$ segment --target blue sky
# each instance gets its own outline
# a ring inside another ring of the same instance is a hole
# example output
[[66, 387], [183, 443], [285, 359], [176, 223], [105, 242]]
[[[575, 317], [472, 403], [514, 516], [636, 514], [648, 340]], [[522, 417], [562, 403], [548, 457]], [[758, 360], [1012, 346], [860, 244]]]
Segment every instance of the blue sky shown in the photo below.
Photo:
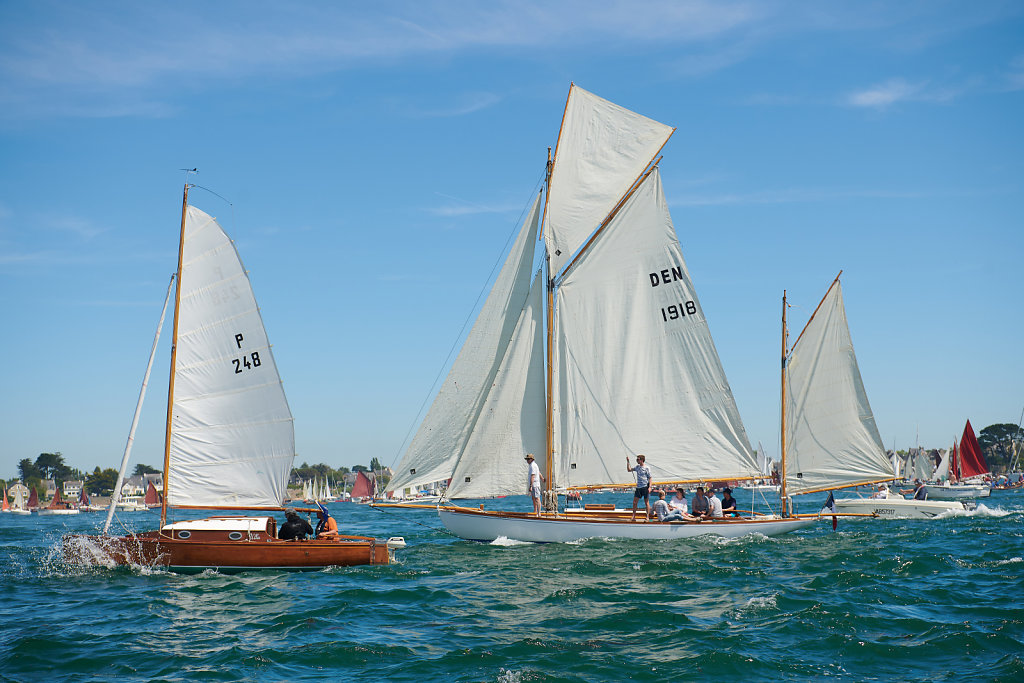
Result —
[[[660, 166], [676, 229], [751, 440], [775, 452], [778, 435], [779, 315], [783, 288], [790, 292], [792, 325], [798, 330], [841, 268], [853, 340], [874, 414], [886, 446], [947, 445], [964, 426], [1018, 421], [1024, 405], [1021, 268], [1024, 246], [1024, 5], [1014, 2], [676, 2], [84, 3], [0, 2], [0, 378], [0, 476], [14, 476], [19, 459], [60, 450], [71, 466], [118, 466], [168, 280], [175, 267], [183, 168], [199, 167], [192, 203], [221, 218], [250, 273], [296, 421], [298, 460], [340, 465], [396, 460], [512, 232], [535, 194], [571, 82], [677, 129]], [[161, 462], [168, 351], [164, 335], [132, 461]]]

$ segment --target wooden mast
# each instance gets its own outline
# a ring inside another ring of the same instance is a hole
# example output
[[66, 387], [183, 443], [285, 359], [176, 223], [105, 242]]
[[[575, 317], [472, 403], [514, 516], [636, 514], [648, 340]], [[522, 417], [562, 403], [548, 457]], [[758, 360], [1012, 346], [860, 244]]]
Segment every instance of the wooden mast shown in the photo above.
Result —
[[173, 400], [175, 380], [176, 360], [176, 349], [178, 338], [178, 332], [184, 237], [188, 203], [188, 192], [191, 186], [186, 182], [184, 187], [182, 208], [177, 271], [177, 284], [175, 290], [175, 303], [171, 345], [171, 355], [167, 407], [163, 472], [163, 491], [162, 495], [160, 529], [166, 524], [168, 501], [168, 489], [171, 430], [173, 411]]
[[786, 290], [784, 290], [782, 304], [782, 340], [781, 363], [781, 425], [780, 429], [781, 445], [780, 499], [782, 506], [782, 513], [784, 517], [788, 512], [786, 479], [787, 479], [787, 443], [786, 439], [787, 403], [786, 396], [787, 392], [786, 369], [788, 348], [787, 303]]
[[[545, 246], [545, 263], [547, 271], [546, 285], [547, 293], [547, 310], [546, 323], [547, 327], [545, 360], [546, 368], [546, 472], [544, 502], [551, 499], [551, 493], [554, 489], [553, 476], [553, 451], [554, 447], [553, 438], [553, 352], [552, 348], [553, 340], [554, 304], [554, 277], [551, 271], [549, 255]], [[551, 149], [549, 146], [546, 168], [546, 175], [545, 216], [550, 195], [550, 182], [553, 165]], [[557, 499], [554, 512], [558, 513]]]

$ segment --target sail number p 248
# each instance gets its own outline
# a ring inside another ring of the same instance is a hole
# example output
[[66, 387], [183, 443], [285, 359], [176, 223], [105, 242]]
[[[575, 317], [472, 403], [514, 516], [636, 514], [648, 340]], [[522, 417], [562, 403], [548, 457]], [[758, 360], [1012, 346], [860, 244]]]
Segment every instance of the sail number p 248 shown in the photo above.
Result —
[[[231, 359], [234, 365], [234, 374], [240, 374], [246, 370], [260, 367], [261, 363], [258, 351], [255, 351], [238, 358]], [[240, 349], [244, 338], [242, 334], [239, 333], [234, 336], [235, 345]]]

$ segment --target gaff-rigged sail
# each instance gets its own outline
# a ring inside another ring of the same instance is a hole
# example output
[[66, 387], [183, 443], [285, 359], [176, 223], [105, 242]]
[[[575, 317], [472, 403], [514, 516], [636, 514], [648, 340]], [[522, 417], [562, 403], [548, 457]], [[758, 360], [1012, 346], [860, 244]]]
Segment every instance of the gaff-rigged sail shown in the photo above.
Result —
[[169, 459], [165, 483], [169, 505], [208, 507], [278, 507], [282, 504], [295, 453], [293, 420], [248, 277], [233, 244], [213, 217], [189, 205], [184, 223], [177, 331], [177, 345]]
[[659, 173], [655, 168], [561, 281], [557, 291], [555, 335], [555, 408], [557, 480], [560, 486], [600, 485], [626, 482], [625, 457], [645, 454], [656, 481], [756, 478], [759, 470], [679, 245], [663, 193]]
[[840, 281], [836, 280], [789, 354], [787, 364], [786, 482], [789, 495], [894, 479], [893, 467], [885, 452], [864, 388], [847, 324]]
[[656, 156], [673, 132], [673, 128], [631, 111], [573, 85], [570, 90], [557, 145], [551, 177], [545, 232], [551, 271], [557, 274], [596, 229]]
[[[538, 196], [462, 348], [388, 486], [388, 491], [400, 491], [406, 488], [418, 488], [451, 478], [456, 463], [466, 449], [475, 428], [480, 421], [486, 426], [490, 417], [485, 413], [495, 381], [513, 339], [513, 335], [529, 297], [541, 202]], [[543, 384], [539, 398], [543, 402]]]

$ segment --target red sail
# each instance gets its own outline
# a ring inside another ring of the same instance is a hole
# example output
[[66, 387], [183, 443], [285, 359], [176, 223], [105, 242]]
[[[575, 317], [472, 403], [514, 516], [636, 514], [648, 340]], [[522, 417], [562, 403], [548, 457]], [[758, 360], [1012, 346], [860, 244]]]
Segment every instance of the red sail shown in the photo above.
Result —
[[964, 479], [988, 473], [989, 468], [973, 429], [968, 419], [960, 444], [960, 478]]
[[38, 494], [35, 487], [31, 487], [29, 498], [27, 504], [27, 509], [34, 509], [39, 507]]
[[83, 487], [79, 496], [78, 503], [80, 507], [88, 507], [90, 504], [90, 499], [86, 490], [83, 481]]
[[156, 506], [160, 504], [160, 500], [159, 495], [152, 481], [149, 481], [144, 501], [147, 506]]
[[372, 497], [374, 487], [371, 481], [364, 472], [359, 471], [352, 489], [351, 494], [352, 498], [365, 498]]
[[60, 490], [59, 488], [55, 490], [55, 494], [48, 507], [48, 509], [64, 509], [67, 507], [64, 503], [61, 494]]

